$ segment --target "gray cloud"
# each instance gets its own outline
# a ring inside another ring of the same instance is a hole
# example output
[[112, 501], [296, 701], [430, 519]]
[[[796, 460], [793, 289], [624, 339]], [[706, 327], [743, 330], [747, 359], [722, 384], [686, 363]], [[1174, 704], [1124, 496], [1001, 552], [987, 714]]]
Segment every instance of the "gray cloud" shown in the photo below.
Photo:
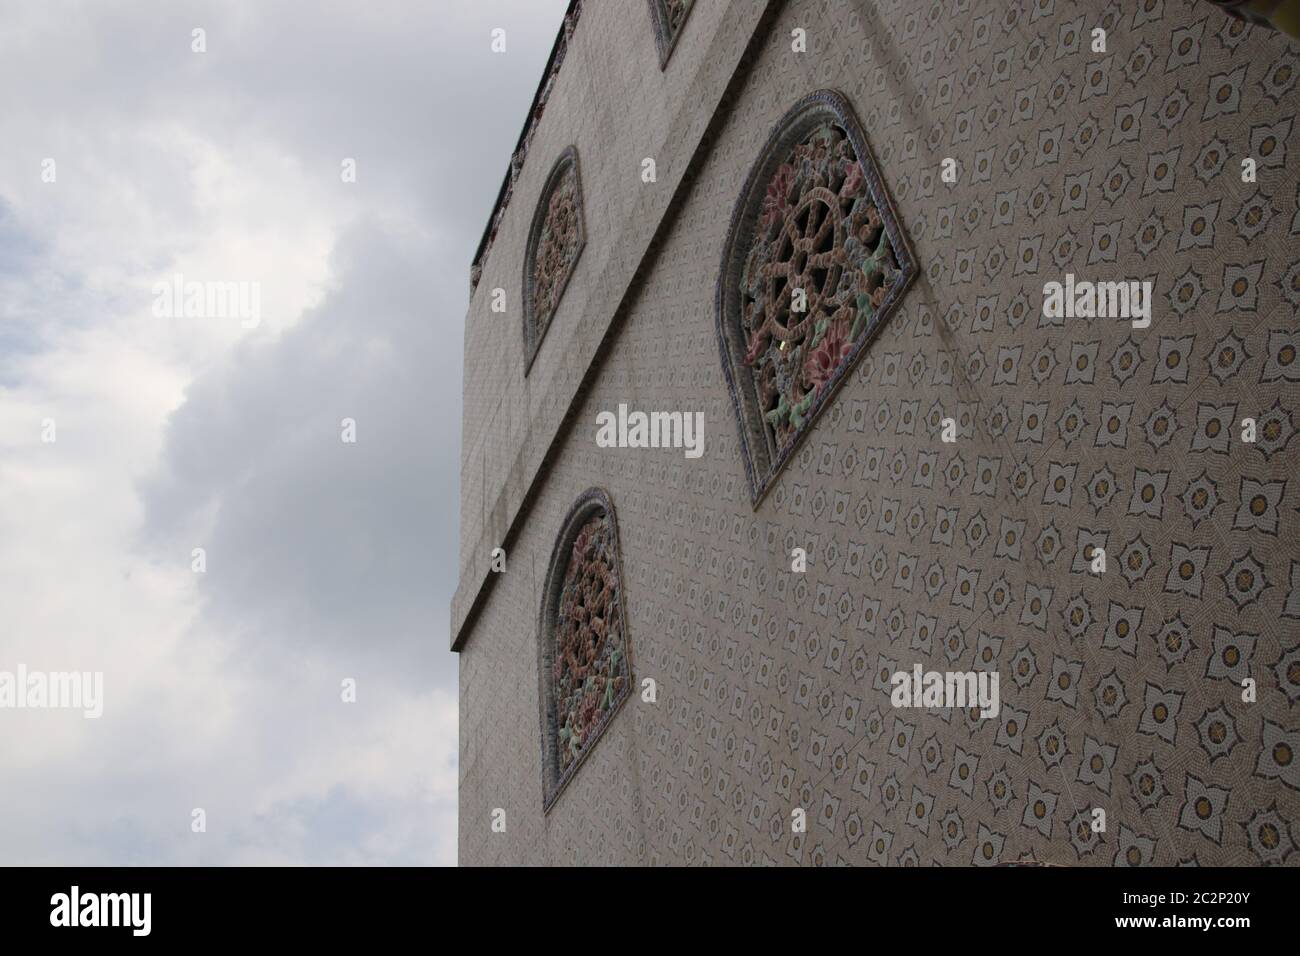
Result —
[[[208, 569], [201, 582], [208, 617], [222, 631], [263, 635], [252, 650], [352, 653], [363, 647], [382, 672], [403, 684], [455, 688], [455, 661], [446, 652], [446, 609], [455, 583], [457, 514], [448, 504], [458, 484], [459, 405], [449, 390], [458, 377], [459, 348], [437, 329], [431, 309], [440, 291], [426, 264], [436, 251], [429, 238], [366, 221], [349, 228], [332, 255], [339, 290], [273, 344], [238, 347], [223, 365], [196, 380], [167, 427], [162, 470], [144, 484], [145, 532], [156, 555], [188, 555], [194, 545], [206, 548]], [[214, 509], [215, 522], [210, 539], [197, 541], [191, 536], [195, 517]], [[356, 444], [341, 441], [342, 419], [356, 421]]]
[[[11, 611], [0, 662], [105, 669], [107, 706], [100, 722], [60, 713], [0, 713], [0, 735], [15, 741], [0, 796], [0, 863], [450, 863], [455, 857], [455, 658], [447, 652], [448, 603], [456, 582], [462, 333], [469, 265], [567, 3], [563, 0], [383, 5], [248, 2], [33, 4], [7, 15], [0, 51], [0, 345], [0, 604]], [[261, 261], [272, 320], [242, 337], [232, 326], [151, 320], [149, 284], [188, 261], [216, 280]], [[45, 415], [60, 420], [57, 445], [34, 438]], [[489, 30], [508, 29], [510, 54], [489, 53]], [[40, 160], [58, 157], [58, 185], [38, 182]], [[207, 29], [208, 54], [190, 53], [190, 28]], [[189, 573], [191, 547], [207, 549], [207, 574]], [[339, 183], [341, 158], [357, 159], [358, 183]], [[357, 704], [339, 701], [341, 678], [358, 680]], [[208, 832], [190, 833], [191, 808], [208, 812]], [[339, 441], [343, 417], [357, 420], [357, 444]]]

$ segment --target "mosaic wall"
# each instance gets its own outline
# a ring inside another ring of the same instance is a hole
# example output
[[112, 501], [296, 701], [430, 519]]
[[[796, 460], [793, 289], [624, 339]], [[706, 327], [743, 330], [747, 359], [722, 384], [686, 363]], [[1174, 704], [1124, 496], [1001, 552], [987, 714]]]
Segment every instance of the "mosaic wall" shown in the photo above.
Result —
[[[1300, 186], [1295, 169], [1298, 48], [1285, 36], [1228, 17], [1210, 4], [1162, 0], [1091, 6], [1056, 1], [788, 2], [718, 125], [599, 368], [532, 499], [512, 567], [543, 567], [574, 497], [598, 483], [618, 505], [625, 572], [623, 614], [637, 641], [631, 681], [656, 680], [656, 703], [632, 695], [549, 814], [541, 813], [537, 737], [536, 658], [540, 574], [513, 570], [494, 586], [461, 653], [462, 723], [460, 849], [462, 863], [994, 864], [1030, 859], [1066, 865], [1299, 864], [1300, 822], [1300, 443], [1294, 440], [1300, 349]], [[838, 88], [861, 121], [921, 272], [756, 508], [718, 348], [712, 308], [732, 211], [775, 123], [809, 91]], [[597, 449], [590, 422], [620, 404], [705, 412], [707, 453], [694, 461], [671, 449]], [[1001, 712], [891, 707], [889, 674], [914, 667], [1000, 672]], [[1111, 318], [1044, 316], [1044, 283], [1079, 279], [1151, 281], [1155, 297], [1150, 328]], [[1106, 53], [1090, 53], [1090, 30], [1107, 29]], [[508, 832], [490, 832], [491, 809], [507, 810]], [[807, 30], [809, 53], [791, 53], [793, 29]], [[958, 159], [958, 183], [940, 179], [943, 158]], [[793, 807], [807, 810], [807, 833], [791, 833]], [[791, 573], [792, 549], [807, 549], [807, 572]], [[956, 442], [941, 441], [942, 419], [954, 419]], [[1255, 159], [1255, 181], [1242, 181], [1244, 157]], [[1242, 441], [1244, 418], [1255, 419], [1255, 442]], [[1244, 678], [1257, 682], [1256, 700], [1242, 700]], [[1106, 830], [1090, 826], [1095, 808], [1106, 810]], [[1104, 573], [1091, 571], [1099, 548], [1109, 557]]]

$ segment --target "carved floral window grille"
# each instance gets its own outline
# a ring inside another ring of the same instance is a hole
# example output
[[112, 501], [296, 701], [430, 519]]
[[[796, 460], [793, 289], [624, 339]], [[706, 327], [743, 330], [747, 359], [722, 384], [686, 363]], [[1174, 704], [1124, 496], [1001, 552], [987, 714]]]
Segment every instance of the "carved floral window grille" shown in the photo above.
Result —
[[665, 69], [687, 18], [696, 0], [649, 0], [654, 28], [661, 69]]
[[559, 158], [548, 177], [532, 222], [525, 259], [523, 282], [524, 294], [524, 320], [525, 374], [530, 369], [574, 270], [585, 243], [585, 231], [581, 185], [576, 148], [570, 146]]
[[599, 739], [630, 692], [631, 676], [617, 525], [612, 503], [604, 490], [590, 489], [573, 505], [557, 539], [548, 568], [539, 627], [539, 664], [545, 809], [549, 809]]
[[758, 503], [915, 276], [917, 268], [869, 150], [866, 138], [849, 104], [840, 94], [826, 89], [799, 101], [774, 128], [738, 199], [724, 247], [716, 307], [721, 359], [735, 408], [753, 506]]

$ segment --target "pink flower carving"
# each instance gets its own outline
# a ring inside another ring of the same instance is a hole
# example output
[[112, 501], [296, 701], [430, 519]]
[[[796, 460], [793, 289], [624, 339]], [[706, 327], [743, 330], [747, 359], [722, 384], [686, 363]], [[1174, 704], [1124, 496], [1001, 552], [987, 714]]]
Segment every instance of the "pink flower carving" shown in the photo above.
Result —
[[859, 162], [847, 163], [846, 175], [840, 191], [840, 196], [854, 196], [862, 189], [865, 179], [863, 168]]
[[805, 361], [804, 372], [809, 383], [818, 390], [831, 378], [835, 371], [851, 352], [852, 343], [849, 339], [847, 322], [836, 320], [827, 330], [821, 341], [810, 353]]
[[770, 333], [764, 325], [753, 332], [744, 360], [744, 365], [753, 365], [766, 350], [770, 339]]
[[788, 164], [784, 164], [779, 167], [767, 186], [761, 219], [761, 229], [765, 231], [782, 216], [788, 204], [788, 197], [794, 181], [794, 169]]

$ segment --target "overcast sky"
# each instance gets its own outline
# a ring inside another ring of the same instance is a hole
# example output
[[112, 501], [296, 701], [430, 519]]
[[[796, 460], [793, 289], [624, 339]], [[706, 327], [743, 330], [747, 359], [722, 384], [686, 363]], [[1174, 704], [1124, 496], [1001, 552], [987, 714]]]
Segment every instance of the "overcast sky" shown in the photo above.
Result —
[[[456, 847], [456, 660], [448, 648], [448, 603], [456, 585], [461, 361], [469, 266], [567, 5], [565, 0], [73, 2], [0, 0], [0, 670], [104, 671], [104, 716], [90, 721], [76, 711], [0, 709], [0, 864], [454, 863]], [[158, 317], [154, 285], [180, 274], [188, 282], [259, 282], [260, 323], [229, 317]], [[492, 28], [507, 30], [507, 53], [490, 52]], [[191, 833], [192, 809], [206, 810], [207, 833]], [[356, 420], [356, 443], [341, 441], [341, 419]], [[357, 703], [341, 701], [343, 679], [357, 681]], [[341, 181], [344, 159], [356, 160], [356, 183]], [[196, 547], [206, 549], [206, 573], [191, 570]], [[192, 52], [194, 28], [205, 30], [206, 53]]]

